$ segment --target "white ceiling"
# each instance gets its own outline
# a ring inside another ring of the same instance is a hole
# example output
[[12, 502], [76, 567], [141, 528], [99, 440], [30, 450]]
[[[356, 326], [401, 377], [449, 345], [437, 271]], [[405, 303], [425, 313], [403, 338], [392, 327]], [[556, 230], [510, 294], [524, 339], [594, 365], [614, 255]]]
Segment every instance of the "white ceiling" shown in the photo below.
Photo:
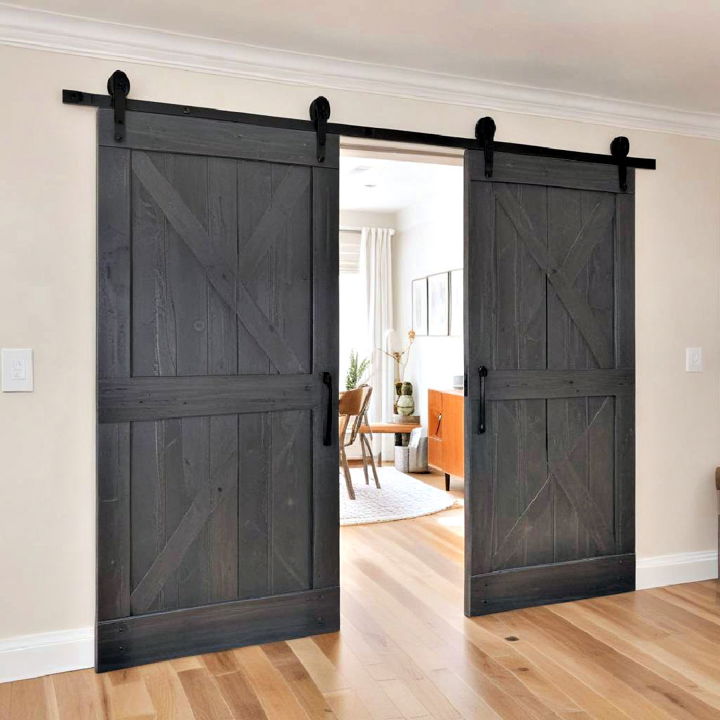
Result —
[[355, 157], [342, 154], [340, 164], [340, 209], [345, 210], [360, 210], [382, 212], [396, 212], [403, 209], [442, 188], [455, 185], [459, 194], [462, 194], [463, 167], [458, 165], [436, 164], [400, 161], [367, 157]]
[[292, 0], [123, 0], [116, 2], [89, 0], [25, 0], [22, 6], [80, 16], [305, 53], [436, 72], [703, 112], [720, 113], [720, 0], [445, 0], [316, 0], [307, 4]]

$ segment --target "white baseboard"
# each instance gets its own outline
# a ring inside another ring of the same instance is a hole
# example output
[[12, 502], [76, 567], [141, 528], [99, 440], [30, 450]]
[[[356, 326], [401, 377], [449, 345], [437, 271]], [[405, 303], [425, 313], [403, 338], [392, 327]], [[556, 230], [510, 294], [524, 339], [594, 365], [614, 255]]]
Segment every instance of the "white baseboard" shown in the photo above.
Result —
[[636, 589], [644, 589], [669, 585], [713, 579], [718, 577], [718, 551], [702, 551], [637, 558], [636, 565]]
[[42, 675], [94, 667], [94, 632], [92, 627], [20, 636], [0, 640], [0, 683], [42, 676]]

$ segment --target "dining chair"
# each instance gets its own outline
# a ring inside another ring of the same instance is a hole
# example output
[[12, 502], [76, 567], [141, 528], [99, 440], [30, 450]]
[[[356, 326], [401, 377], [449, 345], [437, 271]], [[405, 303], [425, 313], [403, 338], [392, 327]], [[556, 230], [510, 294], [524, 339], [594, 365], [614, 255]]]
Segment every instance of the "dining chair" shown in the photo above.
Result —
[[368, 463], [371, 466], [376, 487], [381, 488], [368, 435], [359, 433], [361, 425], [367, 422], [367, 413], [372, 391], [370, 386], [365, 385], [358, 388], [340, 393], [338, 406], [339, 416], [340, 459], [348, 493], [350, 499], [355, 499], [355, 494], [352, 482], [345, 448], [351, 445], [359, 438], [361, 453], [366, 484], [369, 484]]

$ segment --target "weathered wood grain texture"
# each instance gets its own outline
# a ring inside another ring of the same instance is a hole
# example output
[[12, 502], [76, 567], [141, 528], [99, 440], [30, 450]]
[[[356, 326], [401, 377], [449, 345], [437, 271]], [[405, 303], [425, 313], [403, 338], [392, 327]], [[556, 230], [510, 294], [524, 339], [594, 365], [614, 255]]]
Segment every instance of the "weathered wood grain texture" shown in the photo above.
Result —
[[635, 554], [619, 556], [610, 556], [503, 570], [485, 575], [474, 576], [472, 580], [473, 606], [478, 614], [488, 614], [531, 606], [572, 601], [590, 596], [600, 596], [626, 592], [634, 586], [635, 576]]
[[[131, 111], [126, 113], [126, 136], [122, 144], [115, 141], [113, 110], [98, 110], [98, 139], [100, 146], [116, 147], [121, 146], [147, 151], [190, 154], [205, 157], [219, 157], [313, 166], [318, 165], [315, 133], [299, 130], [281, 129], [222, 121], [179, 117]], [[339, 161], [339, 147], [329, 144], [322, 167], [337, 169]]]
[[[615, 194], [619, 192], [617, 166], [553, 158], [545, 158], [496, 152], [494, 156], [492, 181], [496, 183], [516, 183], [527, 185], [599, 191]], [[470, 179], [474, 181], [484, 181], [485, 164], [482, 152], [469, 151], [466, 155], [466, 163]], [[634, 169], [628, 168], [628, 194], [635, 193]]]
[[[482, 153], [468, 152], [466, 159], [466, 352], [469, 401], [466, 405], [468, 499], [466, 503], [467, 551], [466, 612], [480, 612], [473, 578], [541, 566], [546, 573], [557, 563], [634, 553], [633, 406], [634, 395], [633, 266], [633, 195], [618, 191], [616, 168], [585, 163], [501, 155], [492, 179], [485, 178]], [[485, 384], [487, 433], [477, 434], [480, 392], [477, 370], [483, 364], [490, 370]], [[505, 591], [509, 607], [514, 607], [513, 584], [500, 584], [492, 608], [499, 609]], [[586, 581], [588, 595], [597, 591], [590, 579], [579, 578], [570, 595]], [[529, 592], [521, 602], [541, 602]], [[578, 571], [566, 566], [568, 579]]]
[[339, 629], [339, 591], [336, 587], [288, 594], [215, 604], [98, 623], [98, 639], [101, 661], [97, 670], [104, 671], [134, 666], [195, 653], [213, 652], [222, 649], [305, 636], [322, 632], [331, 632]]
[[[337, 137], [328, 138], [329, 162], [316, 169], [314, 134], [183, 118], [129, 115], [127, 139], [121, 149], [108, 137], [108, 113], [100, 112], [99, 380], [98, 385], [99, 463], [98, 621], [141, 619], [188, 610], [187, 623], [202, 622], [200, 609], [221, 604], [266, 599], [338, 585], [337, 497], [326, 505], [331, 485], [337, 491], [337, 445], [324, 449], [319, 428], [328, 411], [321, 373], [337, 373]], [[261, 610], [245, 614], [247, 636], [257, 639], [268, 629]], [[98, 643], [99, 665], [120, 648]], [[136, 649], [143, 633], [157, 626], [140, 623], [133, 639]], [[328, 597], [307, 596], [328, 610]], [[189, 625], [186, 637], [202, 639]], [[151, 644], [163, 644], [156, 632]], [[221, 619], [213, 631], [220, 638]]]
[[261, 375], [158, 377], [136, 377], [123, 380], [100, 380], [98, 401], [100, 422], [138, 421], [155, 418], [171, 418], [242, 413], [266, 412], [274, 410], [311, 408], [321, 402], [322, 388], [319, 380], [307, 374], [290, 375]]
[[[313, 266], [315, 270], [313, 277], [313, 327], [323, 329], [325, 336], [323, 343], [313, 343], [313, 367], [318, 378], [322, 372], [329, 372], [334, 381], [328, 405], [325, 388], [319, 404], [312, 413], [313, 435], [313, 475], [312, 482], [314, 519], [312, 544], [313, 588], [339, 585], [340, 568], [339, 547], [339, 497], [337, 483], [339, 456], [337, 422], [338, 414], [337, 407], [339, 383], [338, 353], [336, 349], [339, 343], [339, 305], [327, 299], [339, 297], [338, 244], [339, 202], [336, 173], [330, 169], [313, 169]], [[324, 446], [324, 434], [328, 410], [330, 414], [331, 444]], [[325, 141], [334, 147], [340, 144], [338, 136], [329, 136]]]
[[635, 374], [633, 370], [497, 370], [490, 374], [486, 380], [486, 399], [491, 400], [510, 400], [556, 398], [623, 396], [633, 396], [635, 388]]
[[[494, 335], [497, 321], [495, 297], [497, 280], [494, 268], [495, 247], [496, 207], [491, 185], [471, 182], [469, 162], [467, 156], [464, 170], [466, 188], [464, 258], [464, 289], [465, 305], [464, 314], [465, 358], [469, 399], [465, 404], [465, 529], [465, 556], [467, 567], [465, 578], [465, 603], [469, 607], [472, 575], [489, 572], [493, 547], [488, 538], [488, 528], [492, 528], [496, 492], [495, 451], [492, 442], [479, 442], [475, 434], [478, 421], [480, 385], [477, 371], [479, 367], [493, 362], [493, 345], [482, 341]], [[489, 403], [488, 408], [488, 432], [493, 433], [497, 425], [495, 404]], [[479, 237], [485, 238], [485, 242], [476, 242]]]
[[[103, 148], [98, 155], [98, 183], [107, 190], [99, 195], [98, 214], [98, 377], [129, 377], [131, 372], [130, 345], [131, 322], [130, 301], [131, 264], [130, 203], [130, 153], [127, 149]], [[97, 508], [98, 523], [105, 531], [97, 536], [97, 573], [106, 580], [97, 590], [97, 616], [105, 618], [121, 617], [129, 613], [130, 569], [131, 562], [129, 512], [130, 497], [129, 424], [123, 423], [98, 429], [97, 442], [98, 481]]]

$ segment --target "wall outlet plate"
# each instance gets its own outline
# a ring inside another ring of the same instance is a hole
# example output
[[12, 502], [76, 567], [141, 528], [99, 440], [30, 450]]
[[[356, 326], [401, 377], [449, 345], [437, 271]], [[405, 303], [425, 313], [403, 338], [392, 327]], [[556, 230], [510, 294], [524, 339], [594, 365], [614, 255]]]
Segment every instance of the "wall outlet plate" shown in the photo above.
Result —
[[686, 350], [686, 372], [702, 372], [703, 368], [702, 347], [688, 347]]
[[1, 372], [1, 391], [6, 392], [32, 392], [34, 383], [33, 372], [33, 354], [31, 348], [3, 348], [0, 352]]

